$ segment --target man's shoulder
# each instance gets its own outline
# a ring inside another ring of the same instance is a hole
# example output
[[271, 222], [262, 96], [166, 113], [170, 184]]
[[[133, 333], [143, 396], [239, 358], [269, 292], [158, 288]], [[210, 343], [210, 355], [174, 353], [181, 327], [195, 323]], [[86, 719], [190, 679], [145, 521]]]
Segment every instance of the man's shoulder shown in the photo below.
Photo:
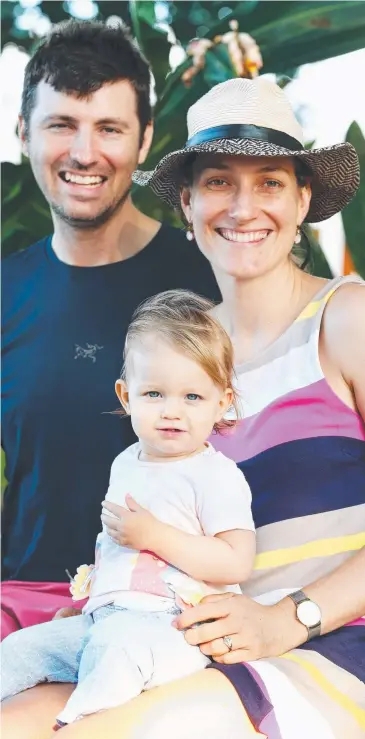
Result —
[[161, 227], [156, 235], [156, 241], [170, 253], [174, 254], [179, 253], [185, 257], [190, 254], [195, 254], [204, 259], [198, 248], [196, 243], [187, 240], [185, 231], [181, 228], [172, 225], [166, 222], [162, 222]]
[[17, 278], [23, 273], [29, 274], [30, 270], [34, 267], [38, 266], [45, 258], [45, 247], [49, 236], [47, 236], [26, 248], [17, 251], [10, 255], [3, 258], [2, 263], [2, 271], [3, 277], [12, 277]]
[[162, 221], [161, 226], [156, 235], [156, 236], [161, 238], [163, 240], [168, 239], [172, 237], [176, 238], [176, 243], [187, 243], [187, 241], [184, 230], [181, 227], [175, 226], [170, 223], [166, 221]]

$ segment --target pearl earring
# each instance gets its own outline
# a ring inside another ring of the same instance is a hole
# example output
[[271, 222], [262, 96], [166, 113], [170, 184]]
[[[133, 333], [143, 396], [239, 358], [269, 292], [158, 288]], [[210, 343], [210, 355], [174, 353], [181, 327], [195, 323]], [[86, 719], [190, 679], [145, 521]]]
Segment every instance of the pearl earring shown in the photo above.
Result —
[[301, 233], [300, 227], [298, 225], [296, 235], [294, 240], [294, 244], [298, 245], [301, 241], [302, 236]]
[[194, 234], [192, 224], [189, 223], [187, 229], [186, 233], [186, 237], [188, 241], [193, 241], [195, 237], [194, 238]]

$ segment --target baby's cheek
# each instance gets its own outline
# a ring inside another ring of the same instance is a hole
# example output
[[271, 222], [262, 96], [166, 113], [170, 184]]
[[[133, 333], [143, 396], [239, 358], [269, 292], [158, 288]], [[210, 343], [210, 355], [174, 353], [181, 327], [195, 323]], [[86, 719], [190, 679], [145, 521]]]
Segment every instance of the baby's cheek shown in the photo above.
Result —
[[131, 417], [131, 421], [132, 427], [137, 437], [139, 437], [144, 434], [143, 433], [144, 420], [142, 414], [137, 412], [133, 411], [132, 410]]

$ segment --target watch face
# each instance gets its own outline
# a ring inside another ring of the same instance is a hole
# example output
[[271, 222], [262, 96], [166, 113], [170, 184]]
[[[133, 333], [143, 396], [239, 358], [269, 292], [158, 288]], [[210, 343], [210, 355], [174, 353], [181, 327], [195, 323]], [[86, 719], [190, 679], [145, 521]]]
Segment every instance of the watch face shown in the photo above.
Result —
[[297, 616], [300, 622], [307, 627], [312, 627], [320, 623], [321, 619], [321, 613], [320, 609], [318, 605], [312, 601], [306, 600], [298, 605], [297, 610]]

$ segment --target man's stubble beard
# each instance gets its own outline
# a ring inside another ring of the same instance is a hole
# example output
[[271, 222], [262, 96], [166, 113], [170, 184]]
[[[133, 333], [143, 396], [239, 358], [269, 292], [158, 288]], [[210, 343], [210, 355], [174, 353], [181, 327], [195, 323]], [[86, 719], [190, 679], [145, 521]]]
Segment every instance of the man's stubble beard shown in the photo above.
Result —
[[93, 217], [83, 218], [78, 218], [68, 214], [62, 206], [52, 203], [49, 204], [53, 214], [59, 217], [63, 222], [76, 229], [83, 230], [93, 230], [107, 223], [117, 211], [121, 209], [126, 201], [131, 191], [131, 186], [128, 186], [120, 198], [119, 198], [108, 206], [100, 213]]

